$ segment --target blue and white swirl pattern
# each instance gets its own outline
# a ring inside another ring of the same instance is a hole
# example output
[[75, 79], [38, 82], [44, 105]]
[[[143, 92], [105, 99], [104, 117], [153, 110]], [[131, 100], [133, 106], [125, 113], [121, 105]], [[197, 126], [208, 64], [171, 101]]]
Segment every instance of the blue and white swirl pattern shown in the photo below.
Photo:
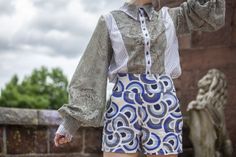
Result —
[[113, 89], [110, 101], [106, 109], [104, 121], [102, 144], [102, 151], [114, 152], [133, 153], [139, 151], [143, 151], [144, 154], [160, 155], [177, 154], [183, 152], [182, 145], [182, 139], [183, 117], [180, 108], [179, 100], [177, 97], [173, 81], [172, 80], [169, 75], [159, 75], [151, 74], [153, 75], [125, 73], [118, 73], [118, 79]]

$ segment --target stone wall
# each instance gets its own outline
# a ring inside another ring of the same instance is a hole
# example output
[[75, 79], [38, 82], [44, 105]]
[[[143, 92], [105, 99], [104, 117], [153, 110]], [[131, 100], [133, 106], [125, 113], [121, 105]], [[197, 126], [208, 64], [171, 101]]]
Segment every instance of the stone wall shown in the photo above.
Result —
[[[226, 0], [226, 23], [224, 27], [219, 30], [215, 32], [206, 32], [194, 31], [188, 35], [184, 35], [179, 37], [180, 50], [180, 57], [182, 69], [182, 74], [179, 78], [174, 80], [176, 86], [177, 94], [179, 97], [181, 104], [181, 109], [185, 116], [186, 114], [186, 108], [189, 102], [195, 99], [198, 90], [197, 85], [198, 80], [202, 78], [206, 74], [208, 70], [212, 68], [216, 68], [222, 71], [226, 75], [228, 86], [228, 102], [224, 109], [225, 111], [227, 129], [229, 132], [230, 137], [233, 143], [234, 152], [233, 156], [236, 156], [236, 127], [235, 123], [236, 117], [236, 99], [235, 95], [236, 87], [236, 8], [236, 0]], [[162, 0], [162, 5], [167, 5], [171, 7], [177, 6], [185, 0], [178, 1], [174, 0], [167, 0], [169, 1]]]
[[[186, 114], [186, 108], [189, 102], [194, 99], [197, 93], [197, 81], [204, 76], [210, 68], [217, 68], [223, 72], [224, 72], [227, 78], [228, 86], [228, 102], [225, 109], [226, 122], [230, 137], [233, 142], [234, 148], [236, 150], [236, 127], [235, 123], [236, 115], [236, 99], [235, 95], [236, 87], [236, 9], [236, 0], [226, 0], [227, 4], [226, 13], [226, 26], [215, 32], [192, 32], [192, 34], [186, 35], [179, 37], [181, 62], [182, 68], [182, 74], [179, 78], [174, 80], [176, 88], [181, 104], [181, 109], [184, 115]], [[78, 131], [77, 135], [71, 143], [58, 148], [53, 145], [53, 140], [54, 134], [61, 120], [57, 112], [49, 110], [9, 109], [7, 108], [0, 108], [0, 156], [6, 156], [29, 157], [33, 156], [42, 157], [46, 156], [55, 157], [61, 157], [72, 156], [81, 157], [86, 156], [93, 157], [102, 156], [102, 152], [100, 151], [101, 143], [102, 128], [91, 128], [81, 127]], [[188, 138], [188, 130], [184, 124], [184, 153], [179, 156], [192, 157], [192, 146]], [[166, 5], [171, 7], [178, 6], [183, 0], [178, 1], [174, 0], [163, 1], [162, 5]], [[233, 156], [236, 156], [236, 152], [234, 151]], [[185, 116], [184, 120], [186, 123], [187, 119]]]
[[[0, 107], [0, 157], [66, 157], [102, 157], [101, 145], [102, 139], [102, 127], [98, 128], [90, 127], [80, 127], [76, 135], [70, 143], [62, 145], [58, 147], [55, 146], [53, 141], [55, 133], [62, 119], [60, 117], [57, 111], [53, 110], [44, 110], [24, 109], [10, 108]], [[188, 157], [192, 156], [192, 146], [186, 135], [183, 140], [184, 142], [184, 152], [180, 157]], [[187, 135], [189, 130], [184, 126], [184, 134]], [[186, 122], [186, 118], [183, 120]]]

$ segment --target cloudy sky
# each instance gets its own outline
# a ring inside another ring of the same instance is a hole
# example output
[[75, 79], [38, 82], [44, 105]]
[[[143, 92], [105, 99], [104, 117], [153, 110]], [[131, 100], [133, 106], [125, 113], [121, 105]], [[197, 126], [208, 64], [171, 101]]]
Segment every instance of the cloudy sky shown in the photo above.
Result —
[[0, 88], [4, 88], [5, 83], [9, 81], [13, 74], [17, 74], [20, 78], [20, 80], [26, 75], [30, 74], [33, 68], [38, 68], [42, 65], [46, 66], [50, 69], [53, 67], [61, 67], [69, 79], [70, 79], [90, 38], [100, 15], [109, 11], [120, 7], [125, 0], [116, 0], [112, 1], [108, 0], [101, 0], [97, 1], [91, 0], [0, 0]]

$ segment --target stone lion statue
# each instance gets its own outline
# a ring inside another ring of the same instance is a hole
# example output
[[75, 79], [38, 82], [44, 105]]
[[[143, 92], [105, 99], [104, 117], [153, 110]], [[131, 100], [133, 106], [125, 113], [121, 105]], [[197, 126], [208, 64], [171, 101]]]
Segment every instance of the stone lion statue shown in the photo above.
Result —
[[224, 115], [224, 107], [227, 102], [227, 84], [225, 75], [220, 71], [216, 69], [210, 69], [205, 76], [198, 81], [198, 88], [199, 88], [196, 100], [190, 102], [187, 107], [187, 112], [189, 119], [188, 124], [190, 131], [189, 138], [192, 142], [194, 149], [194, 157], [230, 157], [232, 154], [232, 144], [227, 133]]

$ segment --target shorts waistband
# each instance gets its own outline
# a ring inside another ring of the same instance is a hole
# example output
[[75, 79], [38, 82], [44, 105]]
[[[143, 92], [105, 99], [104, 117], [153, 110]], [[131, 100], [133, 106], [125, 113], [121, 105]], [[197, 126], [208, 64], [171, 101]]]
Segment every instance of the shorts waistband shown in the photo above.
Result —
[[167, 91], [172, 89], [173, 91], [174, 84], [172, 79], [171, 76], [165, 73], [161, 74], [155, 74], [137, 73], [117, 73], [117, 79], [115, 84], [112, 90], [112, 92], [119, 92], [138, 93], [154, 93], [167, 92]]

